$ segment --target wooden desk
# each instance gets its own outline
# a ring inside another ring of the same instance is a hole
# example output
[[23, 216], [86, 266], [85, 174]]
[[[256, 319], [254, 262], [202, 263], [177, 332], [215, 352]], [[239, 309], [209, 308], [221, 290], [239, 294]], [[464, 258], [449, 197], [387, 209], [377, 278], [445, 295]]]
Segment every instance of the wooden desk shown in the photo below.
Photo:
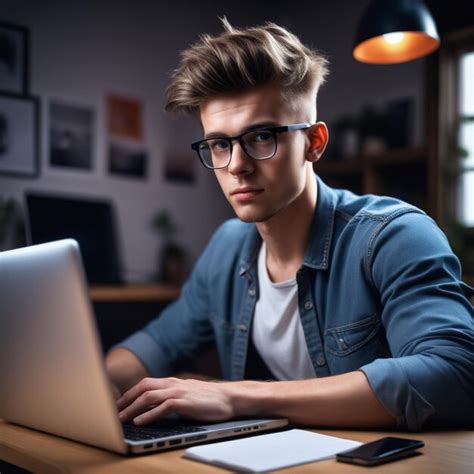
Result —
[[[0, 459], [34, 472], [53, 474], [66, 472], [96, 474], [122, 473], [126, 474], [133, 473], [224, 473], [229, 471], [182, 458], [185, 449], [181, 449], [135, 457], [126, 457], [57, 437], [17, 426], [0, 422]], [[281, 471], [295, 473], [365, 473], [369, 472], [407, 474], [473, 474], [473, 463], [474, 433], [466, 431], [413, 433], [398, 434], [379, 432], [317, 430], [322, 433], [365, 442], [371, 441], [384, 436], [397, 436], [424, 440], [426, 445], [422, 450], [424, 454], [373, 468], [361, 467], [337, 462], [333, 459], [299, 466]]]
[[180, 293], [180, 289], [174, 286], [153, 284], [132, 284], [134, 285], [114, 286], [94, 286], [90, 288], [90, 295], [93, 302], [132, 302], [151, 301], [168, 302], [177, 298]]

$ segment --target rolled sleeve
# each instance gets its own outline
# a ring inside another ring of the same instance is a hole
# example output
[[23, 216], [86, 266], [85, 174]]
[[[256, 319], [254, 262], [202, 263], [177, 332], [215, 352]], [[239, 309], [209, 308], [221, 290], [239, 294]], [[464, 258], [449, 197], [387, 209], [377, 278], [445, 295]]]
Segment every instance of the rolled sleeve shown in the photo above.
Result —
[[[413, 385], [407, 382], [408, 378], [403, 366], [409, 364], [406, 357], [402, 364], [398, 359], [378, 359], [372, 363], [362, 367], [360, 370], [364, 372], [372, 389], [381, 403], [396, 418], [397, 428], [402, 429], [407, 429], [411, 431], [418, 431], [433, 414], [435, 410], [433, 406], [419, 393]], [[386, 375], [390, 371], [390, 378]]]

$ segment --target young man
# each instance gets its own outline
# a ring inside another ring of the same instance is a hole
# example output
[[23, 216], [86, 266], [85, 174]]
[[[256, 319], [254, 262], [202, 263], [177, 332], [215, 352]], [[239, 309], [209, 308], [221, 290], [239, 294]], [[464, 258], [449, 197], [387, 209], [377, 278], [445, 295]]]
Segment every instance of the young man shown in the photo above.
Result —
[[[460, 266], [445, 237], [432, 220], [417, 208], [392, 198], [355, 195], [347, 191], [331, 189], [313, 174], [313, 164], [321, 158], [328, 141], [328, 127], [316, 119], [316, 95], [328, 72], [325, 58], [302, 45], [296, 36], [273, 24], [242, 30], [233, 29], [224, 19], [225, 32], [216, 37], [205, 36], [185, 52], [168, 91], [167, 110], [194, 113], [200, 118], [205, 138], [191, 145], [205, 166], [214, 171], [223, 192], [239, 218], [226, 222], [217, 230], [182, 291], [182, 296], [144, 329], [135, 333], [109, 353], [106, 363], [111, 379], [120, 392], [117, 402], [122, 420], [144, 425], [171, 413], [204, 420], [221, 420], [242, 416], [283, 416], [300, 425], [365, 428], [401, 428], [417, 430], [429, 423], [467, 424], [473, 422], [474, 375], [472, 290], [460, 281]], [[179, 363], [194, 357], [202, 347], [215, 341], [226, 383], [170, 378]]]

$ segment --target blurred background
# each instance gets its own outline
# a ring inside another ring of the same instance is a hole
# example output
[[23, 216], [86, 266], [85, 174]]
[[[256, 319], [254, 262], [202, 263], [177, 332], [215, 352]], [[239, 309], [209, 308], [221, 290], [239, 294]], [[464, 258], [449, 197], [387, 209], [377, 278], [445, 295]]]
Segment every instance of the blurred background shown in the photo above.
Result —
[[[108, 288], [94, 286], [96, 307], [113, 299], [122, 309], [127, 301], [171, 300], [177, 293], [159, 293], [156, 286], [146, 294], [146, 284], [157, 282], [177, 289], [217, 226], [233, 214], [217, 186], [213, 173], [202, 167], [188, 145], [202, 136], [198, 124], [191, 119], [168, 117], [164, 112], [165, 92], [172, 70], [178, 66], [179, 52], [198, 39], [201, 32], [220, 33], [220, 16], [226, 15], [235, 26], [248, 26], [272, 20], [296, 33], [305, 43], [322, 51], [330, 60], [330, 77], [319, 93], [318, 119], [328, 122], [331, 138], [327, 153], [314, 169], [330, 184], [361, 192], [394, 195], [425, 209], [445, 231], [464, 265], [465, 280], [474, 275], [474, 8], [463, 0], [425, 1], [437, 25], [441, 46], [434, 54], [402, 64], [378, 65], [358, 63], [352, 55], [357, 26], [369, 0], [299, 1], [190, 1], [161, 2], [149, 0], [0, 0], [0, 251], [49, 238], [52, 233], [71, 231], [82, 238], [90, 284], [123, 284], [121, 292], [104, 293]], [[141, 285], [141, 293], [125, 294], [129, 285]]]

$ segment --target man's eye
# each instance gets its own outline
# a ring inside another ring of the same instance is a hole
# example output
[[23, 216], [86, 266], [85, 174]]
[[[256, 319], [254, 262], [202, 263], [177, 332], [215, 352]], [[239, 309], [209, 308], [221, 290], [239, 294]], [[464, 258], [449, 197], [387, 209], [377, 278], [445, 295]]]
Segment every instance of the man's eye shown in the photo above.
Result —
[[227, 150], [229, 147], [229, 142], [226, 140], [213, 140], [210, 144], [211, 147], [213, 151], [220, 151]]
[[273, 138], [273, 134], [271, 132], [267, 131], [258, 131], [254, 134], [253, 139], [253, 141], [258, 142], [265, 142], [270, 140]]

